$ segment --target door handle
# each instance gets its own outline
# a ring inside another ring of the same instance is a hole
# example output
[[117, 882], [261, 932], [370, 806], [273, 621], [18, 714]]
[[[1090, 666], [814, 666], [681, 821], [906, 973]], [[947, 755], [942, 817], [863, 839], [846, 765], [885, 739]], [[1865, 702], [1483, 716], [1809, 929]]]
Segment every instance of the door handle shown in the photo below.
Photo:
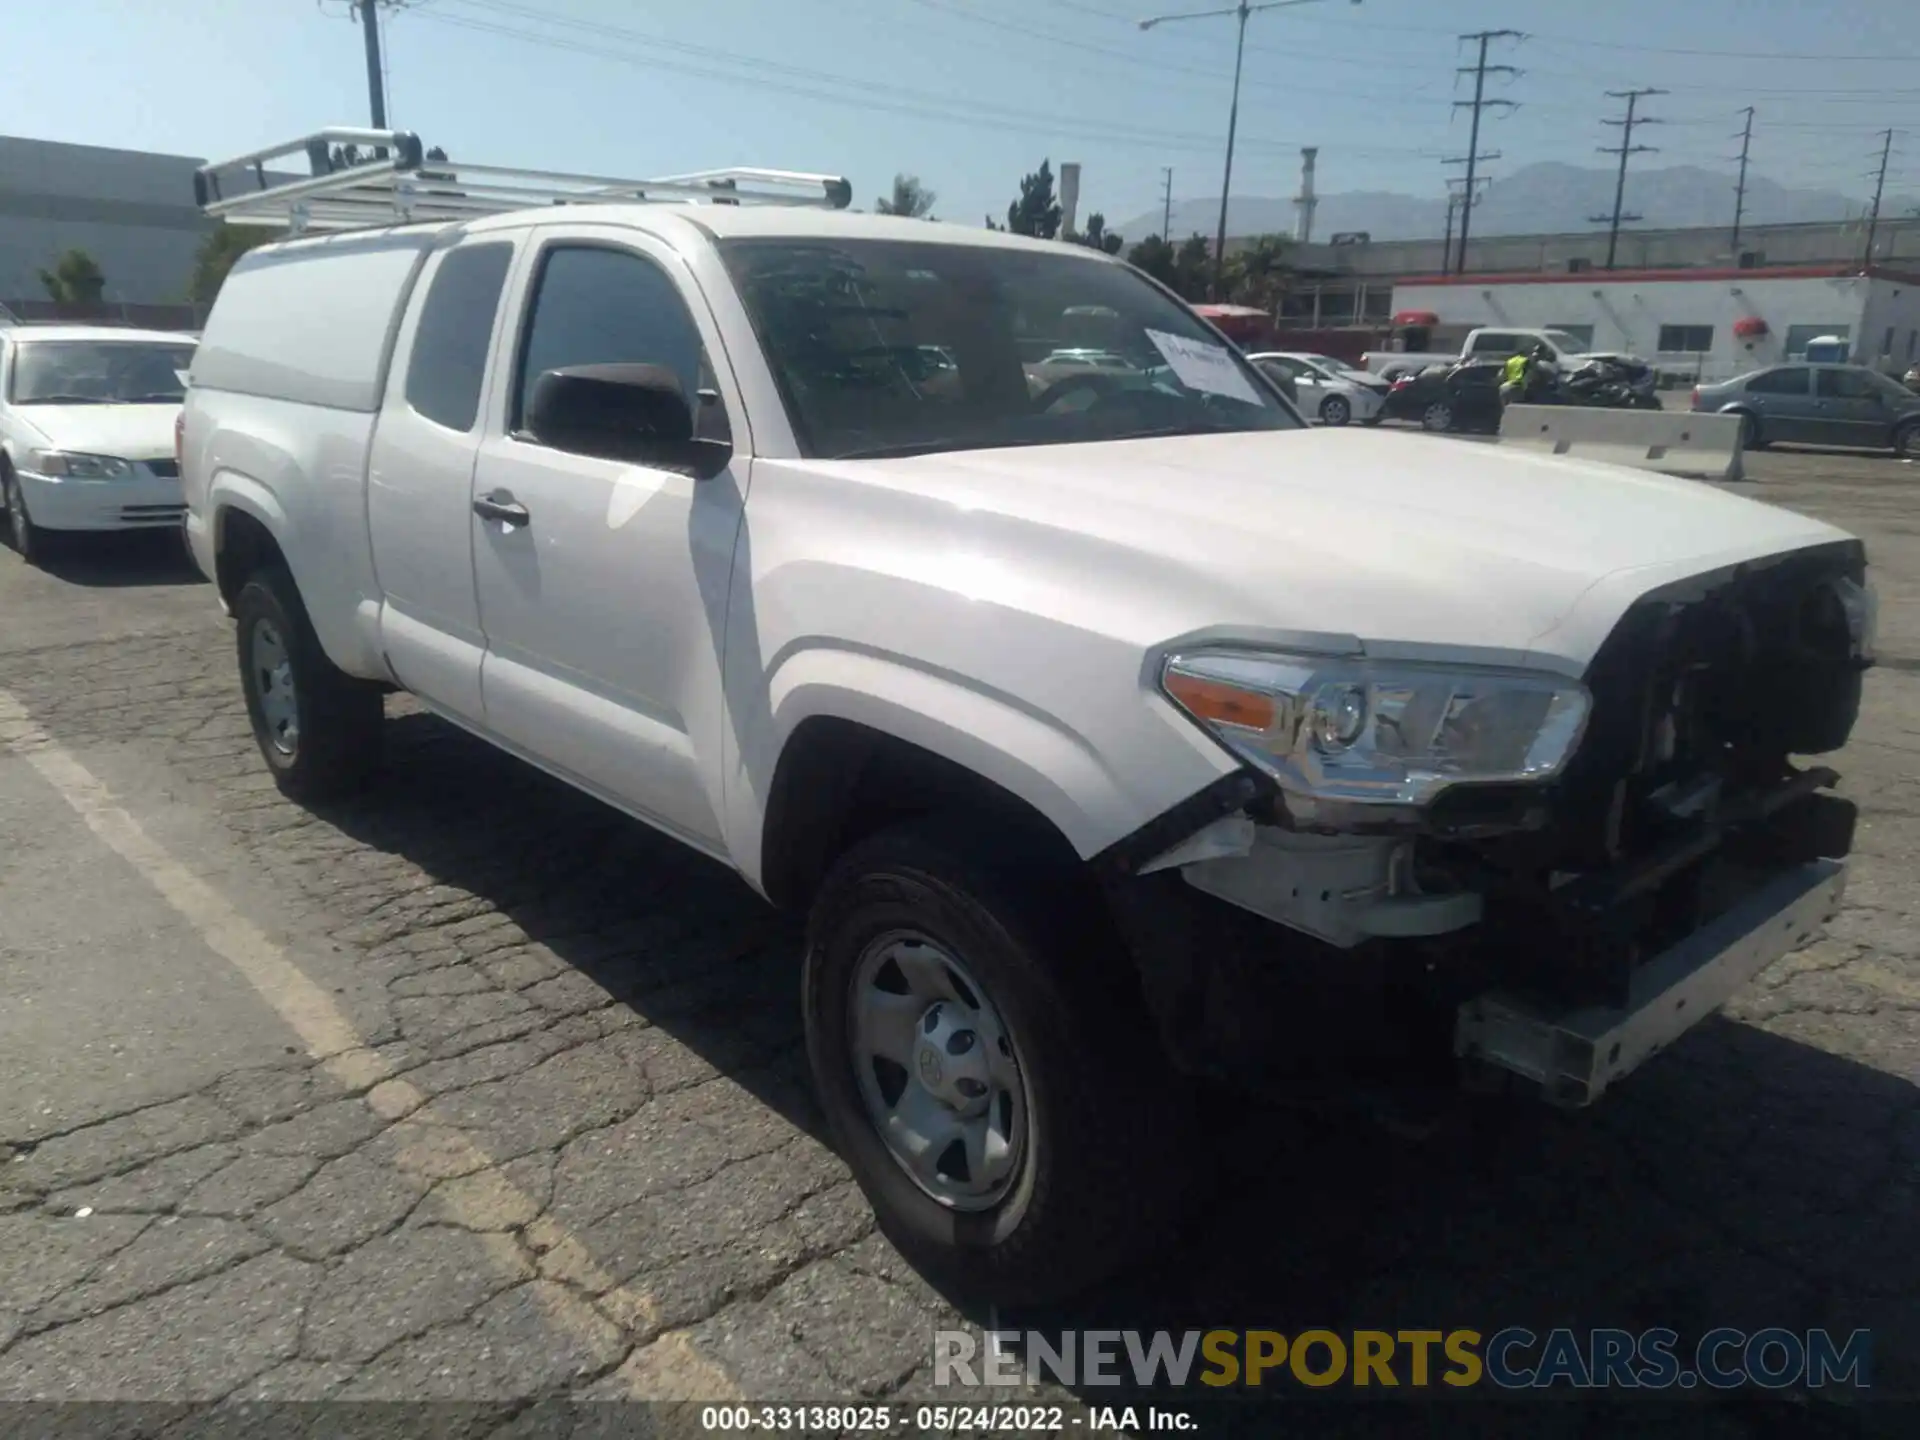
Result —
[[528, 526], [530, 522], [530, 513], [525, 506], [515, 501], [509, 493], [503, 491], [474, 499], [471, 508], [476, 515], [484, 519], [495, 520], [510, 528]]

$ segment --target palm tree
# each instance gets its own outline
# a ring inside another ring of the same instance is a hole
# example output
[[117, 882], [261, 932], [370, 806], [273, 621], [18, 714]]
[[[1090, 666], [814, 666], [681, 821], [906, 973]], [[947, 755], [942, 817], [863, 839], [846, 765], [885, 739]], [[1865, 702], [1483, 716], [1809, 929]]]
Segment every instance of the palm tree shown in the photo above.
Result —
[[902, 173], [894, 177], [891, 196], [880, 198], [876, 203], [876, 213], [913, 218], [933, 218], [930, 213], [937, 198], [936, 194], [922, 185], [919, 177]]
[[1269, 234], [1258, 237], [1243, 248], [1229, 256], [1225, 268], [1225, 293], [1221, 299], [1270, 311], [1277, 306], [1285, 290], [1291, 267], [1287, 258], [1291, 241], [1283, 235]]

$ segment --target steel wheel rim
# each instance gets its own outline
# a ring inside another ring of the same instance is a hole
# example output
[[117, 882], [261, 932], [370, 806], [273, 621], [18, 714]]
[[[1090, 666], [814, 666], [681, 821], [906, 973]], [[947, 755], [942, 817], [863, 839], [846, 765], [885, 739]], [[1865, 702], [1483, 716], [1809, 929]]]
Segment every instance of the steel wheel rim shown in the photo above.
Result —
[[288, 649], [275, 624], [269, 618], [255, 620], [249, 642], [249, 667], [251, 680], [269, 742], [279, 754], [290, 757], [297, 753], [299, 738], [299, 705]]
[[922, 1192], [947, 1209], [974, 1212], [990, 1209], [1004, 1199], [1021, 1176], [1027, 1150], [1029, 1102], [1017, 1048], [986, 992], [950, 951], [919, 932], [891, 931], [873, 940], [857, 959], [848, 1004], [848, 1045], [858, 1087], [871, 1125], [892, 1158]]

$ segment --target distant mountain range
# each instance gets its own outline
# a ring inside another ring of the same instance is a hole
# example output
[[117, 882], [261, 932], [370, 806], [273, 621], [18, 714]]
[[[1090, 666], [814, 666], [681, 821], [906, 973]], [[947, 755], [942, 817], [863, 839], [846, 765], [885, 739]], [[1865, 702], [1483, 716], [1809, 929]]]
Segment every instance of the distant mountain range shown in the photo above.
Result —
[[[1473, 232], [1484, 236], [1594, 231], [1591, 216], [1612, 210], [1615, 171], [1539, 162], [1503, 175], [1488, 186], [1474, 212]], [[1697, 166], [1633, 169], [1627, 179], [1626, 209], [1641, 216], [1636, 229], [1699, 227], [1729, 224], [1732, 216], [1734, 177]], [[1315, 213], [1314, 240], [1322, 243], [1339, 231], [1366, 231], [1376, 241], [1439, 238], [1446, 230], [1446, 200], [1387, 192], [1322, 193]], [[1749, 174], [1744, 219], [1752, 224], [1840, 221], [1863, 214], [1867, 202], [1835, 191], [1792, 188]], [[1291, 198], [1234, 196], [1229, 207], [1229, 234], [1237, 237], [1294, 231], [1296, 209]], [[1197, 232], [1211, 237], [1218, 221], [1218, 200], [1201, 198], [1175, 202], [1170, 231], [1176, 240]], [[1162, 215], [1158, 210], [1110, 227], [1132, 242], [1160, 230]], [[1883, 202], [1882, 215], [1897, 217], [1911, 213], [1920, 196], [1888, 196]]]

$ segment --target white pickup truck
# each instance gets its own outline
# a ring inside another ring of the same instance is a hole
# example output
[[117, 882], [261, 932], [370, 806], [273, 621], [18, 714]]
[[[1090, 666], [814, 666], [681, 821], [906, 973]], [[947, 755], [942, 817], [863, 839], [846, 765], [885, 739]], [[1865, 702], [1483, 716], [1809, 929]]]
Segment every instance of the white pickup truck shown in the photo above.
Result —
[[[1557, 1104], [1587, 1104], [1821, 926], [1840, 899], [1855, 815], [1828, 770], [1795, 763], [1847, 741], [1871, 655], [1873, 604], [1860, 542], [1819, 522], [1680, 479], [1412, 436], [1311, 429], [1218, 334], [1142, 273], [1089, 249], [913, 220], [835, 212], [841, 181], [756, 172], [640, 184], [464, 173], [441, 205], [420, 196], [414, 136], [340, 132], [391, 154], [335, 175], [227, 196], [212, 166], [200, 186], [210, 213], [320, 231], [251, 251], [224, 284], [195, 357], [179, 440], [193, 551], [235, 622], [239, 683], [267, 767], [298, 800], [378, 782], [383, 695], [404, 689], [441, 716], [732, 868], [768, 900], [809, 916], [795, 978], [817, 1090], [834, 1135], [893, 1242], [944, 1283], [1007, 1301], [1067, 1294], [1168, 1235], [1205, 1164], [1192, 1108], [1202, 1082], [1291, 1095], [1436, 1094], [1466, 1074], [1519, 1077]], [[1163, 378], [1147, 387], [1076, 372], [1034, 394], [1020, 355], [1071, 306], [1112, 312], [1105, 344]], [[754, 202], [809, 187], [821, 209]]]
[[1546, 345], [1556, 366], [1564, 371], [1591, 359], [1628, 358], [1616, 352], [1591, 352], [1579, 338], [1561, 330], [1506, 327], [1482, 327], [1470, 331], [1458, 352], [1367, 351], [1362, 358], [1363, 367], [1389, 380], [1416, 374], [1430, 366], [1455, 364], [1468, 360], [1503, 360], [1515, 354], [1530, 351], [1537, 345]]

